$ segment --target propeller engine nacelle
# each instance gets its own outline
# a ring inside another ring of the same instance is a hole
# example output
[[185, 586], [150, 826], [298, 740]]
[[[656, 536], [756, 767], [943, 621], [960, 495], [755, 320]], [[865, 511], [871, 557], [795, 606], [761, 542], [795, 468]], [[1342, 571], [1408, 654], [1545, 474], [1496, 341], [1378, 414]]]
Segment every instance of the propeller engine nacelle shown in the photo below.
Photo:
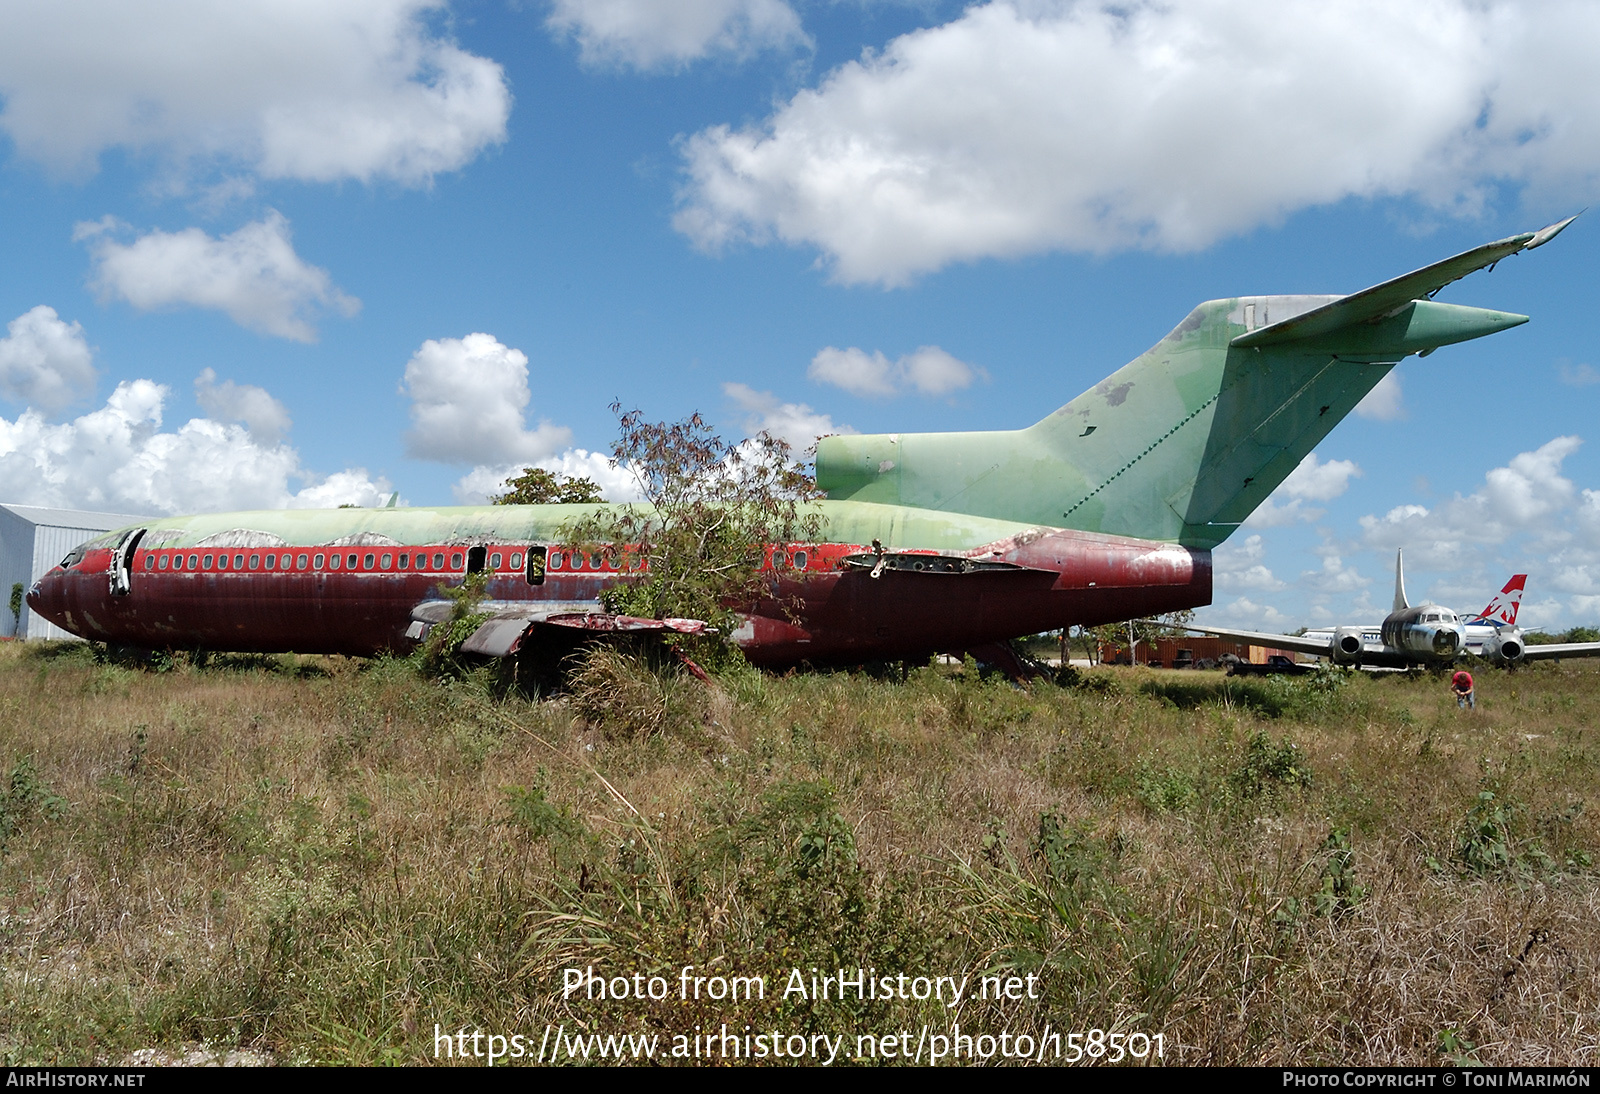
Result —
[[1364, 641], [1361, 629], [1354, 627], [1340, 627], [1334, 631], [1332, 647], [1332, 659], [1335, 664], [1346, 665], [1359, 665], [1364, 651]]
[[1485, 641], [1482, 648], [1482, 655], [1496, 664], [1505, 665], [1517, 664], [1523, 657], [1527, 646], [1520, 629], [1507, 628], [1497, 632], [1493, 637]]

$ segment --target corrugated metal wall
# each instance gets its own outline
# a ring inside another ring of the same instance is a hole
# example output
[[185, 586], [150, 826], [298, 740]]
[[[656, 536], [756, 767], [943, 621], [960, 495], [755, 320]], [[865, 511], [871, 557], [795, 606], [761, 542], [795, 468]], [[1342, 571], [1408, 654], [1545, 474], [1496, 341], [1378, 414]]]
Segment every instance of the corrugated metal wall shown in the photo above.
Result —
[[[9, 511], [0, 507], [0, 636], [11, 637], [17, 633], [17, 623], [9, 609], [9, 597], [14, 584], [21, 583], [25, 592], [34, 579], [31, 575], [33, 553], [34, 525]], [[25, 628], [28, 614], [25, 604], [22, 608], [22, 623]]]
[[[21, 606], [20, 620], [15, 620], [8, 608], [13, 585], [22, 584], [24, 594], [38, 578], [55, 566], [75, 547], [113, 528], [125, 526], [130, 518], [109, 513], [96, 527], [83, 527], [72, 524], [37, 523], [5, 506], [0, 506], [0, 636], [13, 637], [20, 635], [29, 639], [75, 640], [75, 636], [30, 612], [25, 603]], [[53, 515], [81, 520], [97, 520], [99, 514], [32, 508], [33, 515]]]
[[[87, 529], [37, 524], [34, 529], [35, 533], [32, 556], [32, 569], [27, 583], [28, 587], [37, 579], [56, 565], [76, 546], [104, 533], [104, 529]], [[24, 607], [24, 633], [28, 639], [42, 639], [63, 640], [77, 638], [42, 617], [35, 616]]]

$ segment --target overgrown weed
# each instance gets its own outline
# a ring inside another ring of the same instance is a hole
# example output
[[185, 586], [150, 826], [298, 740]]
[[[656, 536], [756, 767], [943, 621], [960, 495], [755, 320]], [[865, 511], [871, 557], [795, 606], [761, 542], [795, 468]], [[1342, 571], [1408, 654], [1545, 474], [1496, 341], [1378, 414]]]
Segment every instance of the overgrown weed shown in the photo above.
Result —
[[[1460, 717], [1437, 682], [1351, 678], [1326, 691], [1286, 692], [1299, 706], [1237, 701], [1215, 676], [1093, 671], [1107, 686], [1013, 688], [934, 666], [907, 675], [723, 673], [712, 685], [637, 661], [609, 667], [613, 698], [509, 699], [464, 677], [429, 683], [398, 661], [316, 660], [326, 671], [183, 665], [158, 673], [9, 644], [0, 648], [0, 743], [6, 835], [0, 886], [0, 1027], [12, 1062], [109, 1064], [145, 1048], [246, 1047], [305, 1062], [433, 1062], [433, 1027], [529, 1030], [551, 1023], [667, 1033], [752, 1026], [855, 1036], [960, 1020], [963, 1032], [1093, 1028], [1164, 1035], [1169, 1062], [1435, 1064], [1443, 1053], [1488, 1064], [1591, 1064], [1600, 1004], [1592, 744], [1600, 676], [1582, 667], [1482, 679], [1479, 717]], [[874, 1002], [783, 995], [791, 969], [1033, 978], [1034, 998]], [[607, 974], [764, 976], [765, 998], [628, 1002], [561, 997], [567, 968]]]

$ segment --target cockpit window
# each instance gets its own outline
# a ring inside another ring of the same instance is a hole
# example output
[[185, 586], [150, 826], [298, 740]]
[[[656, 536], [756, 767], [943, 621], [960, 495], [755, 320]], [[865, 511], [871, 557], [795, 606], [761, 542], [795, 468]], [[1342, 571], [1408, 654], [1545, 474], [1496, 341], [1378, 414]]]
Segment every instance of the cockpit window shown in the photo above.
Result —
[[89, 546], [86, 544], [74, 548], [60, 563], [61, 568], [65, 569], [69, 569], [81, 563], [86, 555]]

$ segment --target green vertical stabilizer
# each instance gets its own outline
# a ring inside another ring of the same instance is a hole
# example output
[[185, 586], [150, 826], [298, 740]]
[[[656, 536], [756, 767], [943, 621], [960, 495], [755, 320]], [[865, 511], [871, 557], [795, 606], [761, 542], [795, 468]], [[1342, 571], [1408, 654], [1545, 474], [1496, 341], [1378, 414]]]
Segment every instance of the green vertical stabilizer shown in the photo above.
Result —
[[879, 502], [1172, 542], [1208, 549], [1225, 539], [1402, 357], [1493, 333], [1527, 321], [1525, 316], [1434, 302], [1430, 295], [1452, 280], [1552, 238], [1566, 224], [1496, 242], [1350, 296], [1243, 297], [1203, 303], [1153, 348], [1034, 426], [1014, 431], [829, 437], [818, 444], [817, 482], [831, 499]]

